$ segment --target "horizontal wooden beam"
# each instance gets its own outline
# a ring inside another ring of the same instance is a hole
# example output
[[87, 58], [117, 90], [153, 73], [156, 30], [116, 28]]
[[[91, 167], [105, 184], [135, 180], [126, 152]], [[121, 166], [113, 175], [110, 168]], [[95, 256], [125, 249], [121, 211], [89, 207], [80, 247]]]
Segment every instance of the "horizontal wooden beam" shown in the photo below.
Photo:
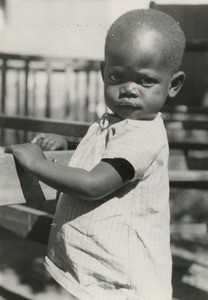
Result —
[[171, 187], [182, 188], [190, 188], [195, 189], [193, 188], [204, 189], [208, 189], [208, 169], [207, 171], [201, 170], [196, 171], [184, 170], [169, 170], [170, 185]]
[[21, 205], [14, 205], [8, 206], [0, 207], [0, 226], [12, 232], [21, 237], [30, 239], [43, 244], [47, 244], [50, 230], [53, 217], [53, 215], [46, 212], [42, 211], [36, 209]]
[[178, 150], [174, 151], [173, 149], [170, 150], [169, 163], [169, 170], [182, 171], [199, 171], [199, 172], [203, 170], [206, 171], [208, 170], [208, 155], [207, 151], [197, 151], [196, 153], [195, 149], [193, 152], [189, 151], [189, 155], [185, 155], [183, 150]]
[[208, 149], [208, 131], [206, 130], [189, 130], [181, 129], [177, 130], [171, 129], [167, 129], [168, 140], [169, 142], [170, 148], [190, 149], [202, 149], [200, 150]]
[[166, 105], [162, 108], [162, 112], [177, 113], [190, 114], [188, 113], [194, 114], [198, 114], [207, 115], [208, 111], [208, 107], [196, 106], [178, 105]]
[[32, 62], [57, 63], [61, 63], [65, 65], [68, 64], [68, 66], [74, 69], [79, 69], [87, 71], [88, 70], [100, 70], [100, 61], [96, 60], [77, 59], [66, 57], [45, 56], [24, 55], [0, 52], [0, 59], [3, 60], [7, 60], [11, 61], [16, 60]]
[[[22, 116], [14, 116], [10, 115], [0, 114], [0, 127], [20, 130], [31, 131], [51, 132], [64, 135], [75, 137], [83, 137], [89, 127], [91, 123], [70, 121], [71, 122], [56, 120], [58, 119], [44, 118], [38, 118]], [[164, 112], [162, 116], [166, 125], [168, 129], [176, 130], [177, 129], [201, 129], [208, 130], [208, 116], [204, 111], [204, 114], [196, 115], [191, 115], [188, 113], [172, 112], [174, 113]]]
[[172, 130], [204, 130], [208, 131], [208, 118], [205, 120], [192, 120], [191, 118], [189, 119], [184, 118], [184, 120], [177, 120], [177, 118], [175, 118], [171, 119], [171, 117], [166, 119], [166, 118], [163, 117], [164, 122], [166, 129]]
[[8, 115], [0, 114], [0, 127], [3, 128], [9, 128], [19, 130], [31, 131], [40, 132], [45, 132], [58, 134], [65, 135], [70, 137], [81, 138], [84, 136], [88, 129], [90, 124], [89, 123], [75, 122], [66, 122], [46, 118], [22, 117]]
[[[0, 128], [9, 128], [17, 130], [22, 130], [27, 131], [55, 133], [67, 136], [68, 140], [74, 143], [79, 143], [80, 139], [85, 135], [90, 125], [90, 123], [73, 122], [59, 121], [51, 119], [43, 118], [21, 117], [11, 116], [0, 114]], [[178, 120], [171, 120], [167, 118], [165, 121], [165, 125], [167, 129], [167, 132], [170, 145], [171, 148], [190, 149], [202, 149], [200, 150], [208, 149], [208, 120], [194, 120], [190, 119]]]

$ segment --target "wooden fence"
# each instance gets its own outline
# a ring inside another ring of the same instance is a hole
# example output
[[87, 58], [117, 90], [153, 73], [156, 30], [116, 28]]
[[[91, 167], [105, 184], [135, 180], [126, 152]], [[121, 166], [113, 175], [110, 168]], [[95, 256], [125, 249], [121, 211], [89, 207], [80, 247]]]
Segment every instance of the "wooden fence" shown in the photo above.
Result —
[[1, 93], [0, 112], [18, 115], [32, 116], [53, 117], [55, 112], [56, 118], [68, 117], [72, 120], [88, 121], [88, 117], [91, 121], [96, 118], [96, 114], [99, 114], [99, 110], [103, 110], [103, 98], [102, 81], [99, 70], [101, 65], [98, 61], [64, 58], [34, 56], [0, 53], [1, 81]]

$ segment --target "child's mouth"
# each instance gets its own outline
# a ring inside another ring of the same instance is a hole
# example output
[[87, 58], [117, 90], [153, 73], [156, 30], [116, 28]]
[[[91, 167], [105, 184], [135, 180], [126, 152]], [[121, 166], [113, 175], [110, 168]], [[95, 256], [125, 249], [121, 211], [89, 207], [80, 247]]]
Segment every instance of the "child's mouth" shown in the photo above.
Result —
[[140, 103], [139, 99], [131, 98], [124, 98], [120, 100], [119, 105], [124, 106], [130, 106], [136, 108], [142, 109], [142, 105]]

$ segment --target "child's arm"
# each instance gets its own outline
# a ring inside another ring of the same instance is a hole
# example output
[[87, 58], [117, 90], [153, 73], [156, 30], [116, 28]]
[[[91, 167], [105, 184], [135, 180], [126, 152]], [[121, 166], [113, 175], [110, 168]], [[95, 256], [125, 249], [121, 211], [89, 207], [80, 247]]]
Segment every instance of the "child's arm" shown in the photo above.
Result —
[[104, 161], [102, 161], [90, 171], [87, 171], [83, 169], [57, 165], [45, 158], [44, 154], [38, 145], [32, 144], [21, 144], [8, 147], [6, 150], [7, 153], [12, 153], [21, 166], [26, 170], [30, 172], [40, 180], [52, 187], [62, 192], [66, 193], [75, 192], [83, 199], [88, 200], [98, 200], [111, 193], [121, 187], [124, 183], [123, 179], [115, 168], [110, 164]]

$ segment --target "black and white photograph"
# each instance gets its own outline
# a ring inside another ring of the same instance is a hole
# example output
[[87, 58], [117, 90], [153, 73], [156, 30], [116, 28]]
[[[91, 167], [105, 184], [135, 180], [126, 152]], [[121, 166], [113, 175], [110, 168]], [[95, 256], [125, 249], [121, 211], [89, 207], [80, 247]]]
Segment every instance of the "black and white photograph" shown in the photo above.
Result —
[[0, 300], [208, 300], [208, 0], [0, 0]]

